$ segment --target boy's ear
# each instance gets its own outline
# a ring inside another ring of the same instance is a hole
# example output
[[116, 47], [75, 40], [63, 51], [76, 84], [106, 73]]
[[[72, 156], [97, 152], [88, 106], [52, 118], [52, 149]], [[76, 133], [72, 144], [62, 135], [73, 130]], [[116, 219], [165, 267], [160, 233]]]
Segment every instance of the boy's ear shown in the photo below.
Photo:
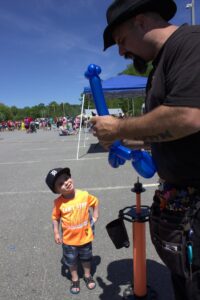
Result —
[[56, 194], [60, 194], [60, 192], [59, 188], [55, 186], [54, 189]]
[[58, 192], [56, 184], [54, 186], [54, 193], [59, 194], [59, 192]]

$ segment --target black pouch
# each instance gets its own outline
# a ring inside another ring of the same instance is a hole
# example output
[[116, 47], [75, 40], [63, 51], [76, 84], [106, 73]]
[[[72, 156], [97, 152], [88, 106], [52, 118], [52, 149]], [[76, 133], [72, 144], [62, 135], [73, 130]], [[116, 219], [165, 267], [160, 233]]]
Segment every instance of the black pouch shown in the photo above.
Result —
[[[150, 220], [150, 232], [152, 241], [158, 254], [162, 260], [170, 270], [172, 272], [185, 278], [189, 278], [189, 270], [187, 260], [187, 238], [185, 229], [188, 222], [188, 217], [183, 213], [175, 213], [168, 210], [164, 210], [158, 215], [151, 213]], [[152, 212], [154, 211], [152, 208]]]
[[124, 222], [122, 218], [117, 218], [119, 219], [116, 219], [106, 225], [106, 229], [108, 233], [108, 234], [116, 248], [117, 249], [124, 247], [128, 248], [130, 245], [129, 239], [128, 236]]

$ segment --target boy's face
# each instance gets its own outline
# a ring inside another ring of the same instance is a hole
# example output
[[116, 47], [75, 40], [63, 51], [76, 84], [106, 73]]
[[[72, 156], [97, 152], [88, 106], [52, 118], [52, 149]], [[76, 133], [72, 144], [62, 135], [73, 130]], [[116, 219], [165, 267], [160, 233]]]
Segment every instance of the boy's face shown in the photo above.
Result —
[[54, 185], [56, 193], [61, 194], [64, 196], [67, 195], [72, 194], [70, 193], [74, 192], [74, 186], [73, 181], [67, 174], [63, 174], [61, 175], [56, 179], [55, 186]]

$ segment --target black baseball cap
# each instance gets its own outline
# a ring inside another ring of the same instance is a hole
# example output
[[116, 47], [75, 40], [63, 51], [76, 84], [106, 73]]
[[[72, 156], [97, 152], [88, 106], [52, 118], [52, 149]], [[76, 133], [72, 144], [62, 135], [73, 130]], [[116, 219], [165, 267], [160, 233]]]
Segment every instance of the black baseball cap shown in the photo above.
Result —
[[107, 22], [108, 24], [104, 31], [103, 37], [104, 39], [104, 51], [109, 47], [115, 44], [112, 34], [114, 28], [130, 18], [140, 13], [143, 13], [149, 11], [153, 12], [157, 12], [164, 20], [168, 21], [175, 15], [177, 8], [176, 3], [172, 0], [115, 0], [109, 7], [107, 10]]
[[69, 168], [55, 168], [51, 170], [50, 170], [47, 175], [46, 178], [46, 183], [50, 189], [51, 189], [53, 193], [56, 193], [55, 188], [55, 183], [58, 177], [63, 174], [67, 174], [69, 177], [69, 178], [71, 177], [71, 173]]

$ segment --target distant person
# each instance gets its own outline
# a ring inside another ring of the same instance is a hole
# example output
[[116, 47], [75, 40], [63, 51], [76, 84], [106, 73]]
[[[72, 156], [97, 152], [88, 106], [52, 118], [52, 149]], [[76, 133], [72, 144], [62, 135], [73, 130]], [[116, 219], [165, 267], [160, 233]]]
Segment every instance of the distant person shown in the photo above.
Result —
[[[92, 246], [92, 242], [94, 238], [93, 228], [98, 218], [98, 199], [86, 191], [75, 189], [73, 181], [71, 177], [71, 173], [69, 168], [56, 168], [49, 171], [46, 178], [46, 183], [53, 193], [60, 194], [60, 195], [54, 202], [54, 207], [52, 213], [54, 236], [56, 244], [62, 244], [63, 254], [62, 262], [68, 267], [71, 274], [71, 283], [70, 292], [77, 295], [80, 291], [80, 282], [78, 272], [78, 259], [80, 259], [84, 273], [84, 280], [88, 289], [92, 290], [97, 286], [91, 274]], [[62, 227], [62, 237], [59, 232], [59, 226], [60, 220]], [[94, 212], [91, 214], [90, 209]]]
[[35, 132], [36, 133], [37, 132], [36, 125], [34, 121], [31, 121], [29, 125], [29, 129], [28, 132], [30, 133], [34, 133]]
[[80, 118], [78, 117], [76, 117], [74, 122], [75, 126], [76, 131], [80, 126]]
[[29, 118], [25, 118], [24, 121], [24, 125], [27, 132], [29, 130], [29, 126], [30, 122], [29, 123]]
[[49, 119], [48, 118], [47, 125], [48, 129], [51, 130], [52, 126], [51, 120]]

